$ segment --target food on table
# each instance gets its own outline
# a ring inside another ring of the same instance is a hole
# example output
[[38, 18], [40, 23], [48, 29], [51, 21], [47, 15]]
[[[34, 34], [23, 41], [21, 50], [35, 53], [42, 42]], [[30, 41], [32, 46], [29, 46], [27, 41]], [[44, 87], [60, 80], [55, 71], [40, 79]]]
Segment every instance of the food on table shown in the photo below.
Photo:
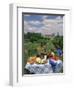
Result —
[[39, 57], [33, 56], [34, 57], [30, 57], [27, 62], [27, 63], [32, 64], [36, 63], [37, 64], [43, 64], [47, 63], [47, 60], [44, 60]]
[[36, 59], [36, 63], [40, 64], [42, 60], [40, 59], [42, 58], [38, 57]]
[[34, 64], [36, 60], [36, 56], [32, 56], [34, 57], [30, 57], [27, 62], [27, 63], [32, 64]]

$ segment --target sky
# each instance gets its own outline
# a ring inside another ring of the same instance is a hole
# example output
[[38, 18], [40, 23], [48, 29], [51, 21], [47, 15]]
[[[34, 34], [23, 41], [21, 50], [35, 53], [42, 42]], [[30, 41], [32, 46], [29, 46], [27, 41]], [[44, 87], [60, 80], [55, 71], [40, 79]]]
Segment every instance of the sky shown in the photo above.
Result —
[[63, 35], [63, 16], [61, 15], [49, 15], [51, 14], [47, 15], [33, 14], [24, 14], [24, 33], [30, 32], [39, 33], [40, 33], [44, 35], [50, 35], [54, 33], [56, 36], [57, 32], [59, 32], [60, 35]]

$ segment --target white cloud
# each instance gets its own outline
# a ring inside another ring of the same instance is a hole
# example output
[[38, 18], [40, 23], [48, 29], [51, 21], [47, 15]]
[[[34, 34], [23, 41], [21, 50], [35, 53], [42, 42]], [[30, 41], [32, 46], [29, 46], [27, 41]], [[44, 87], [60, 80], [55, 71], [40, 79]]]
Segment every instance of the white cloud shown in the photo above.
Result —
[[43, 23], [45, 31], [44, 30], [44, 34], [50, 34], [59, 32], [60, 35], [64, 34], [63, 33], [63, 19], [59, 16], [54, 19], [47, 19], [45, 18], [42, 23]]
[[[47, 17], [45, 16], [43, 16], [43, 21], [24, 21], [24, 31], [25, 33], [30, 32], [40, 33], [45, 34], [50, 34], [55, 33], [55, 35], [58, 31], [60, 35], [63, 35], [63, 19], [59, 16], [54, 19], [47, 19]], [[42, 26], [40, 27], [32, 26], [35, 25], [39, 25], [42, 24]]]
[[[31, 23], [27, 21], [24, 21], [24, 33], [31, 32], [41, 33], [41, 29], [40, 31], [37, 27], [31, 25]], [[36, 23], [38, 23], [37, 21]], [[32, 23], [33, 25], [33, 22]]]
[[59, 20], [61, 19], [61, 16], [57, 16], [56, 19]]
[[41, 18], [44, 19], [45, 19], [49, 16], [45, 15]]
[[37, 25], [42, 23], [39, 21], [29, 21], [29, 24]]

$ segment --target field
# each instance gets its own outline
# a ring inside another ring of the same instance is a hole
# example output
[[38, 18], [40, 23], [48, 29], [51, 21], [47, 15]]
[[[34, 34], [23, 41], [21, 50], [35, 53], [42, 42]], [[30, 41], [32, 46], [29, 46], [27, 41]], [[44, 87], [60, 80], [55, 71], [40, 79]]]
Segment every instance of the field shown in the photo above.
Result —
[[[63, 36], [61, 36], [57, 33], [56, 37], [55, 35], [51, 35], [50, 37], [50, 35], [46, 36], [47, 35], [41, 35], [41, 33], [32, 33], [28, 32], [28, 33], [25, 34], [24, 32], [24, 63], [26, 64], [27, 61], [29, 57], [35, 56], [40, 54], [43, 53], [47, 54], [52, 51], [56, 54], [54, 55], [57, 55], [56, 49], [59, 48], [61, 48], [62, 52], [63, 50]], [[61, 59], [63, 60], [63, 55]]]

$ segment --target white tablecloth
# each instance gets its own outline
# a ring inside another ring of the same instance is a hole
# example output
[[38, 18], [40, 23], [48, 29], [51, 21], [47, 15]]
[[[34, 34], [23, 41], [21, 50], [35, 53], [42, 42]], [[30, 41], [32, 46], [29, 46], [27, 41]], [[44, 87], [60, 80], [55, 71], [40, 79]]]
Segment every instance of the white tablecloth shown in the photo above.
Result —
[[29, 70], [31, 73], [40, 74], [52, 73], [53, 71], [51, 65], [48, 63], [44, 64], [26, 64], [25, 68]]

